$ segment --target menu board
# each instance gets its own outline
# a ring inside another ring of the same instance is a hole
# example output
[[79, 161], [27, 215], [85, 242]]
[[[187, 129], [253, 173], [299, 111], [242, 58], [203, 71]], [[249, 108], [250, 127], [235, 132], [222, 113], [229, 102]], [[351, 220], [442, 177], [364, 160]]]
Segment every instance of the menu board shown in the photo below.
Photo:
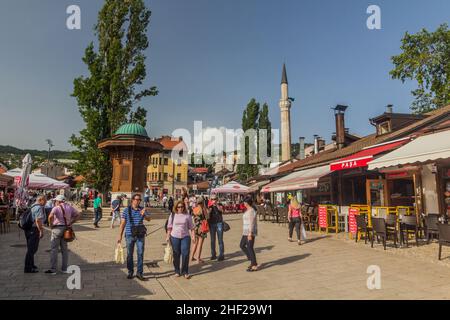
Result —
[[349, 231], [351, 234], [356, 235], [357, 233], [357, 228], [356, 215], [359, 215], [359, 208], [349, 208], [349, 213], [348, 217], [349, 221]]
[[327, 228], [327, 206], [319, 205], [318, 213], [319, 217], [319, 227], [322, 228]]

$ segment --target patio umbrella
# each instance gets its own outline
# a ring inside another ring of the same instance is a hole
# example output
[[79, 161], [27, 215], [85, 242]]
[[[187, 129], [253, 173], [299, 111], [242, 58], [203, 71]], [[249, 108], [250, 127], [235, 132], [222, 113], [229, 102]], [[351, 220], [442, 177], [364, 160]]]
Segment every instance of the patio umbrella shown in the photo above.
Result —
[[249, 192], [249, 187], [246, 186], [238, 183], [239, 182], [232, 181], [222, 186], [212, 189], [212, 193], [220, 194], [221, 193], [236, 193], [245, 194]]
[[19, 207], [26, 207], [28, 199], [28, 192], [29, 176], [31, 172], [32, 160], [31, 155], [27, 154], [22, 161], [22, 165], [21, 176], [15, 178], [17, 187], [15, 195], [16, 213], [17, 218]]

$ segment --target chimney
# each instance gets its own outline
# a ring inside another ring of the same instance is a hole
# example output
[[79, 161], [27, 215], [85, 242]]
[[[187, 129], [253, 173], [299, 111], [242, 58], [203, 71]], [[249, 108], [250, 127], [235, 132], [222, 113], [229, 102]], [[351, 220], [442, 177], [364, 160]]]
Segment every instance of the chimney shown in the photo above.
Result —
[[325, 140], [323, 138], [319, 138], [318, 141], [318, 148], [319, 152], [324, 150], [325, 148]]
[[318, 154], [319, 152], [319, 147], [318, 143], [319, 137], [318, 135], [314, 135], [314, 154]]
[[347, 106], [341, 105], [337, 105], [334, 109], [335, 113], [336, 131], [336, 144], [338, 149], [342, 149], [345, 145], [345, 122], [344, 118], [345, 110], [349, 107]]
[[390, 104], [386, 106], [386, 113], [393, 113], [393, 106], [394, 105]]
[[305, 159], [305, 137], [300, 137], [299, 140], [299, 156], [301, 160], [304, 159]]

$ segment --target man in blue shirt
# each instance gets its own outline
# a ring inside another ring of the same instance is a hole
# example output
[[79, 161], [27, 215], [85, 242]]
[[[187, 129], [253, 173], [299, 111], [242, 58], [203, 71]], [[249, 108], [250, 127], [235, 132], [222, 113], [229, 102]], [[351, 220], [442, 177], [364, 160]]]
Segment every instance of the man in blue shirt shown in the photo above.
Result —
[[36, 202], [32, 205], [31, 210], [32, 217], [33, 223], [30, 229], [25, 230], [25, 235], [27, 243], [27, 250], [25, 260], [24, 273], [37, 273], [38, 269], [34, 263], [34, 256], [38, 250], [40, 240], [43, 236], [43, 220], [45, 215], [44, 210], [45, 200], [45, 196], [41, 195], [36, 198]]
[[131, 200], [131, 206], [124, 208], [121, 218], [120, 233], [118, 243], [120, 244], [122, 240], [124, 231], [125, 231], [125, 235], [127, 247], [127, 259], [128, 279], [132, 279], [134, 275], [134, 264], [133, 257], [135, 244], [137, 248], [137, 278], [142, 281], [146, 280], [143, 275], [143, 266], [145, 242], [145, 235], [141, 236], [132, 236], [132, 227], [142, 225], [144, 220], [150, 221], [150, 217], [145, 208], [139, 207], [142, 200], [140, 194], [133, 194]]

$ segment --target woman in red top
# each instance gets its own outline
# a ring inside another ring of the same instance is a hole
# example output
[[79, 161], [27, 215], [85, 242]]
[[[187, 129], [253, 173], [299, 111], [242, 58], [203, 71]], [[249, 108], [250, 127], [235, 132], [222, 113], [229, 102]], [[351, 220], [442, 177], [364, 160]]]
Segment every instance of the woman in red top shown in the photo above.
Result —
[[298, 243], [299, 246], [301, 243], [300, 237], [301, 215], [301, 211], [300, 206], [296, 198], [293, 198], [290, 202], [290, 204], [288, 210], [289, 232], [289, 236], [288, 241], [292, 242], [293, 229], [295, 227], [297, 235]]

